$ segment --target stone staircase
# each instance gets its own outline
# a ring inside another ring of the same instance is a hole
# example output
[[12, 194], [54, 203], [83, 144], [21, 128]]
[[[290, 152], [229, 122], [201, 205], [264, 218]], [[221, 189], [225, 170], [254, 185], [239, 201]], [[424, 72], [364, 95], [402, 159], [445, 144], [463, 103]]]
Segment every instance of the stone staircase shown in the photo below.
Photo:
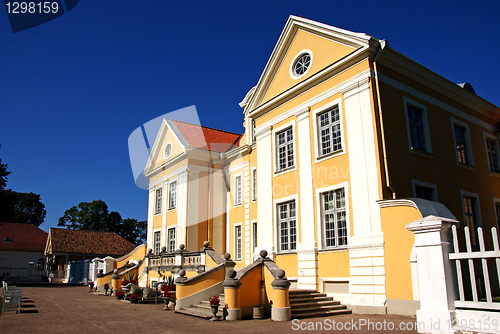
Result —
[[[212, 318], [212, 314], [210, 305], [208, 300], [202, 301], [198, 304], [185, 308], [180, 309], [175, 311], [178, 313], [193, 316], [201, 318], [208, 319]], [[224, 295], [223, 293], [218, 295], [220, 302], [220, 304], [217, 315], [222, 320], [223, 312], [223, 308], [225, 304]]]
[[344, 305], [341, 305], [339, 301], [334, 301], [332, 297], [327, 297], [327, 295], [323, 293], [319, 293], [315, 290], [289, 290], [289, 298], [291, 310], [291, 318], [294, 319], [330, 316], [340, 314], [349, 314], [353, 312]]

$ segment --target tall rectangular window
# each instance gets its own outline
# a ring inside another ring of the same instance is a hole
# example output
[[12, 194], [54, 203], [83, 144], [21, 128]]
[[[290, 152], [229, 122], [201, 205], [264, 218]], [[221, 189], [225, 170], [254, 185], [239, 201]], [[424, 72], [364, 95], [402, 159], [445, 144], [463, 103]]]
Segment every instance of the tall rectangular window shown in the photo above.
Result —
[[252, 248], [254, 252], [258, 246], [257, 229], [257, 222], [253, 222], [252, 227], [252, 243], [253, 241]]
[[155, 232], [154, 233], [154, 254], [158, 255], [159, 253], [160, 255], [161, 247], [161, 232], [159, 231]]
[[453, 128], [457, 160], [460, 163], [470, 165], [472, 164], [470, 149], [470, 145], [468, 135], [468, 129], [464, 126], [457, 124], [453, 124]]
[[277, 167], [277, 171], [279, 171], [294, 167], [294, 158], [293, 135], [293, 128], [289, 128], [283, 131], [282, 131], [277, 134], [277, 154], [278, 154], [277, 158], [278, 162]]
[[155, 214], [158, 214], [162, 212], [162, 188], [160, 188], [156, 190], [155, 207]]
[[173, 253], [175, 250], [175, 236], [176, 236], [175, 232], [175, 228], [172, 228], [168, 229], [168, 251], [169, 253]]
[[322, 198], [323, 210], [322, 214], [323, 226], [323, 242], [325, 247], [335, 247], [347, 245], [347, 226], [346, 211], [345, 192], [344, 188], [326, 192], [322, 194]]
[[296, 209], [296, 205], [295, 201], [284, 203], [278, 205], [278, 222], [279, 244], [279, 251], [292, 251], [296, 249], [297, 239]]
[[177, 189], [177, 181], [173, 181], [175, 182], [171, 182], [169, 186], [169, 210], [171, 209], [175, 209], [176, 205]]
[[257, 171], [258, 170], [254, 169], [252, 171], [252, 199], [254, 202], [257, 198]]
[[241, 205], [242, 201], [242, 177], [243, 176], [239, 175], [235, 177], [234, 181], [235, 185], [234, 196], [234, 205]]
[[414, 149], [426, 152], [428, 151], [426, 144], [425, 132], [424, 123], [424, 111], [411, 105], [407, 105], [407, 111], [408, 123], [410, 135], [411, 148]]
[[326, 155], [330, 153], [335, 152], [342, 150], [342, 142], [341, 133], [340, 116], [339, 107], [337, 106], [333, 108], [322, 113], [317, 115], [318, 127], [320, 141], [319, 145], [320, 151], [320, 156]]
[[465, 226], [469, 227], [469, 231], [471, 238], [471, 246], [477, 247], [478, 245], [477, 228], [481, 226], [479, 221], [479, 217], [478, 213], [479, 211], [477, 198], [470, 196], [463, 196], [464, 220]]
[[487, 156], [488, 162], [489, 172], [492, 173], [498, 173], [500, 172], [499, 167], [499, 162], [498, 155], [499, 157], [498, 146], [498, 141], [496, 140], [487, 138], [486, 141]]
[[241, 260], [242, 256], [242, 234], [241, 225], [237, 225], [236, 227], [235, 225], [235, 239], [234, 243], [235, 251], [234, 249], [235, 255], [235, 260]]

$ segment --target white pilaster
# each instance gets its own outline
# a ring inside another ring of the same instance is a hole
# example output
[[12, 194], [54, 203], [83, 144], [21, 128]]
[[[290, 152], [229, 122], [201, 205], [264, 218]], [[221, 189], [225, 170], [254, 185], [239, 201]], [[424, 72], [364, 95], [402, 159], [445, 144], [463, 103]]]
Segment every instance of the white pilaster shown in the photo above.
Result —
[[301, 241], [298, 245], [297, 249], [298, 265], [298, 274], [297, 283], [299, 288], [304, 289], [317, 289], [317, 266], [314, 217], [312, 174], [312, 163], [310, 125], [309, 108], [307, 107], [297, 111], [295, 114], [297, 118], [299, 178], [300, 184], [300, 199], [299, 203]]
[[[197, 244], [198, 236], [198, 225], [200, 221], [206, 219], [205, 217], [200, 219], [199, 214], [200, 209], [199, 196], [200, 188], [207, 188], [200, 185], [203, 181], [206, 185], [207, 177], [201, 178], [199, 177], [201, 169], [195, 168], [191, 166], [188, 173], [188, 179], [189, 191], [187, 195], [187, 210], [188, 214], [187, 217], [186, 236], [186, 240], [183, 242], [188, 250], [198, 250], [190, 248], [193, 243]], [[201, 204], [206, 206], [206, 203]]]
[[167, 228], [167, 213], [168, 191], [168, 180], [169, 179], [165, 180], [162, 186], [162, 219], [161, 234], [160, 232], [161, 238], [160, 244], [163, 248], [163, 246], [167, 247], [167, 236], [166, 232]]
[[152, 249], [153, 249], [153, 224], [154, 208], [155, 192], [154, 187], [153, 187], [149, 189], [148, 207], [147, 234], [147, 250]]
[[376, 201], [380, 199], [379, 190], [379, 182], [377, 161], [376, 138], [374, 131], [375, 122], [371, 105], [369, 85], [369, 76], [353, 85], [342, 91], [344, 98], [347, 142], [349, 159], [353, 220], [354, 221], [353, 232], [355, 238], [362, 238], [381, 235], [381, 226], [380, 209]]
[[269, 255], [273, 254], [275, 250], [273, 240], [273, 192], [272, 183], [273, 173], [272, 168], [273, 164], [272, 161], [273, 157], [272, 153], [271, 126], [264, 128], [259, 128], [256, 133], [257, 157], [257, 168], [259, 176], [257, 179], [257, 189], [259, 190], [258, 211], [258, 231], [259, 249], [266, 249]]
[[353, 234], [349, 241], [350, 272], [351, 278], [357, 283], [350, 285], [351, 301], [352, 305], [362, 305], [358, 312], [363, 312], [385, 313], [386, 290], [384, 284], [379, 282], [385, 282], [385, 273], [383, 239], [381, 224], [380, 209], [376, 201], [380, 199], [379, 167], [377, 163], [377, 138], [375, 132], [375, 120], [371, 104], [370, 87], [370, 77], [368, 73], [367, 76], [342, 90], [345, 109], [346, 134], [349, 160], [350, 176], [350, 191], [352, 207]]
[[178, 235], [176, 237], [176, 249], [178, 249], [180, 244], [187, 244], [186, 234], [188, 214], [187, 215], [188, 204], [188, 171], [183, 171], [179, 176], [178, 181], [177, 214], [177, 231]]

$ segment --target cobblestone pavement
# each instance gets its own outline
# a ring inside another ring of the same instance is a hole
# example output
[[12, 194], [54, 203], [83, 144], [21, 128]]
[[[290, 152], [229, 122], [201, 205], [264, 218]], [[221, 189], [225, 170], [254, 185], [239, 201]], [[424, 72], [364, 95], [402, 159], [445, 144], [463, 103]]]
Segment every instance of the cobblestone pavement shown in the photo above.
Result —
[[260, 320], [226, 321], [211, 321], [178, 314], [173, 311], [163, 311], [163, 305], [145, 304], [132, 304], [109, 297], [90, 294], [87, 287], [61, 286], [46, 286], [23, 287], [23, 305], [21, 315], [11, 311], [0, 317], [0, 333], [6, 334], [11, 333], [114, 333], [222, 333], [228, 332], [239, 333], [290, 333], [303, 331], [325, 333], [417, 333], [417, 330], [406, 330], [415, 326], [415, 318], [396, 316], [339, 315], [334, 317], [293, 320], [289, 322], [274, 322], [268, 319]]

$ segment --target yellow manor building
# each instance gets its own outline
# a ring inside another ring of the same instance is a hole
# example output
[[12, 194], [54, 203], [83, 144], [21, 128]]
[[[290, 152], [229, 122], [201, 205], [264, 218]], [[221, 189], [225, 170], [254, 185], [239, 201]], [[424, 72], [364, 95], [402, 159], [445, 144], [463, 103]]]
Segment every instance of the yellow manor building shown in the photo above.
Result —
[[[387, 42], [362, 33], [355, 33], [291, 15], [255, 87], [251, 88], [239, 105], [243, 108], [245, 133], [237, 134], [167, 119], [163, 121], [144, 173], [149, 180], [149, 197], [147, 247], [155, 254], [176, 252], [182, 244], [188, 251], [198, 251], [208, 241], [216, 254], [230, 253], [237, 272], [253, 264], [262, 249], [285, 272], [292, 289], [317, 290], [342, 302], [355, 312], [415, 314], [419, 307], [421, 287], [417, 279], [414, 234], [406, 228], [407, 224], [429, 216], [437, 216], [458, 221], [472, 229], [472, 248], [478, 244], [475, 227], [496, 228], [500, 219], [499, 108], [476, 95], [471, 85], [453, 83], [389, 47]], [[158, 280], [158, 275], [151, 270], [142, 282], [149, 285]]]

